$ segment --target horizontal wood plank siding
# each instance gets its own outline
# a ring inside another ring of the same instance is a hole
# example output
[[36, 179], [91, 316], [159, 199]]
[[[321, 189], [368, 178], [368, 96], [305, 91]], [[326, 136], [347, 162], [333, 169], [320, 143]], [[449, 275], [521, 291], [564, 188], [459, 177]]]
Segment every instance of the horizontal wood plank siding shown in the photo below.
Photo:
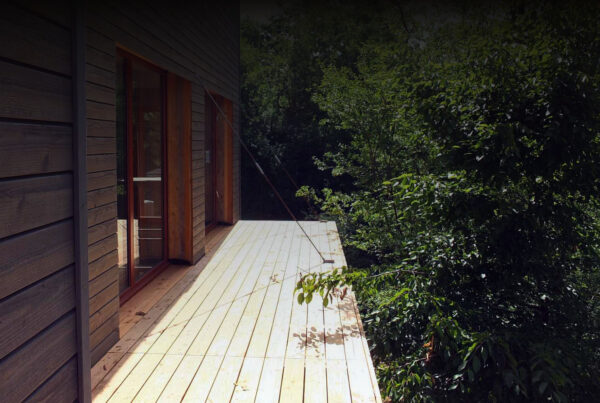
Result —
[[77, 375], [77, 360], [74, 358], [69, 361], [24, 401], [29, 402], [50, 402], [55, 403], [66, 402], [74, 402], [77, 398]]
[[8, 177], [34, 175], [42, 173], [62, 172], [72, 170], [72, 129], [67, 126], [62, 126], [38, 124], [28, 124], [12, 122], [0, 122], [0, 130], [3, 134], [0, 138], [0, 161], [2, 161], [2, 177]]
[[2, 74], [0, 78], [0, 91], [3, 95], [0, 99], [0, 117], [5, 118], [34, 120], [52, 122], [71, 122], [71, 79], [29, 67], [8, 62], [0, 61], [0, 70]]
[[0, 340], [0, 359], [34, 336], [53, 322], [56, 318], [60, 317], [74, 308], [74, 294], [75, 290], [73, 265], [63, 270], [0, 302], [0, 310], [3, 314], [0, 324], [0, 332], [3, 336]]
[[0, 114], [0, 390], [2, 401], [43, 400], [61, 402], [78, 398], [77, 347], [77, 323], [75, 317], [75, 304], [73, 168], [73, 112], [71, 38], [71, 3], [60, 0], [51, 3], [32, 0], [24, 0], [17, 2], [4, 2], [0, 20]]
[[16, 236], [0, 242], [0, 300], [73, 263], [73, 223], [71, 219], [53, 224], [41, 229]]
[[[119, 46], [191, 82], [192, 170], [192, 258], [197, 262], [204, 254], [204, 88], [209, 89], [233, 101], [235, 129], [239, 132], [239, 11], [236, 5], [188, 3], [178, 5], [135, 1], [131, 2], [90, 2], [87, 23], [87, 76], [88, 206], [90, 281], [90, 314], [97, 329], [91, 332], [92, 363], [100, 358], [118, 338], [118, 315], [109, 316], [99, 313], [119, 295], [116, 279], [117, 254], [116, 229], [116, 93], [116, 50]], [[239, 144], [234, 141], [233, 184], [233, 220], [239, 220], [239, 188], [240, 181]]]
[[15, 234], [71, 217], [73, 212], [72, 198], [73, 194], [72, 173], [61, 174], [5, 180], [0, 183], [0, 203], [3, 207], [0, 211], [0, 238], [6, 237]]
[[21, 401], [31, 394], [76, 354], [76, 325], [74, 312], [60, 319], [19, 349], [0, 361], [0, 388], [3, 392], [3, 400], [9, 402]]

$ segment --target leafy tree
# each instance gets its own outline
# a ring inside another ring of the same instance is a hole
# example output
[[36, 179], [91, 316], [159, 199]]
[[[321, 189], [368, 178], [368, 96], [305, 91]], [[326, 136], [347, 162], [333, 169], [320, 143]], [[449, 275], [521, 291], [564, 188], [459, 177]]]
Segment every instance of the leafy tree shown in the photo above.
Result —
[[298, 283], [299, 301], [310, 300], [316, 291], [326, 296], [343, 283], [351, 283], [358, 298], [384, 395], [396, 401], [593, 401], [600, 393], [599, 217], [598, 198], [600, 171], [600, 37], [597, 27], [599, 5], [580, 3], [529, 3], [479, 4], [463, 2], [436, 15], [418, 5], [403, 4], [366, 10], [370, 17], [350, 13], [347, 17], [381, 22], [375, 30], [366, 29], [358, 36], [350, 57], [323, 58], [311, 82], [318, 77], [321, 83], [310, 88], [311, 102], [318, 107], [310, 123], [320, 122], [318, 141], [322, 141], [315, 166], [333, 175], [325, 182], [300, 190], [299, 195], [313, 198], [327, 215], [338, 220], [351, 268], [325, 276], [309, 275]]

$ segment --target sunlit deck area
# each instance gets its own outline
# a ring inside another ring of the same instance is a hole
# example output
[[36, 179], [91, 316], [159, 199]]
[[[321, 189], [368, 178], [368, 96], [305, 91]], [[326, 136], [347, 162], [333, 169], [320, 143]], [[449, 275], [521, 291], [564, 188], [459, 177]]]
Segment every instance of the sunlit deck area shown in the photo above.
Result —
[[93, 401], [197, 401], [226, 402], [231, 401], [284, 402], [362, 402], [381, 401], [371, 359], [354, 297], [351, 293], [342, 300], [336, 299], [325, 309], [318, 297], [308, 305], [298, 305], [294, 293], [295, 284], [302, 273], [330, 270], [346, 264], [334, 222], [305, 222], [301, 223], [325, 257], [334, 259], [334, 264], [323, 264], [319, 256], [295, 223], [287, 221], [240, 221], [228, 233], [222, 243], [184, 274], [150, 306], [125, 328], [121, 327], [121, 339], [92, 369]]

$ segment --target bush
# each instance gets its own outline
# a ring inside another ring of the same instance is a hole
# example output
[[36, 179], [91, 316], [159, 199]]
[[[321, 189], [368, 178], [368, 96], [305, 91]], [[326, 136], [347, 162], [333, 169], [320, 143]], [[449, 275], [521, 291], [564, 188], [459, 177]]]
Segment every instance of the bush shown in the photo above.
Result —
[[325, 190], [321, 196], [311, 193], [326, 214], [338, 220], [352, 267], [329, 278], [315, 278], [298, 286], [304, 295], [353, 282], [377, 365], [378, 376], [384, 394], [397, 401], [592, 401], [600, 394], [598, 290], [599, 260], [598, 194], [600, 158], [600, 38], [597, 31], [598, 5], [531, 4], [493, 9], [476, 7], [457, 18], [412, 32], [399, 41], [366, 43], [354, 67], [326, 67], [320, 87], [313, 99], [327, 115], [322, 124], [351, 138], [318, 160], [319, 167], [341, 178], [351, 178], [354, 188], [349, 191]]

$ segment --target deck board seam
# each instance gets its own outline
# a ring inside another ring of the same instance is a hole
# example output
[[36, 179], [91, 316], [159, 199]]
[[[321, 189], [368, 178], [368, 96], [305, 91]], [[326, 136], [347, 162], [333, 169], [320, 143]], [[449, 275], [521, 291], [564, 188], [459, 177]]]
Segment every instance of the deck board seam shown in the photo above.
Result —
[[[236, 333], [244, 313], [250, 301], [249, 297], [246, 303], [237, 323], [234, 331], [229, 341], [222, 360], [218, 371], [222, 368], [224, 362], [227, 356], [227, 352]], [[230, 309], [236, 301], [241, 299], [246, 297], [244, 296], [251, 296], [255, 292], [255, 288], [260, 278], [260, 274], [262, 273], [266, 259], [265, 255], [265, 260], [261, 263], [253, 286], [251, 291], [240, 297], [235, 299], [231, 302]], [[267, 254], [273, 245], [276, 239], [271, 239], [266, 250]], [[208, 392], [208, 397], [211, 394], [213, 386], [216, 381], [218, 376], [218, 372], [214, 379], [212, 384]], [[254, 263], [256, 264], [256, 260], [261, 256], [261, 253], [257, 253]], [[274, 231], [276, 234], [279, 227], [277, 224]], [[227, 312], [224, 316], [223, 321], [224, 322], [227, 316]], [[216, 338], [218, 333], [217, 331], [214, 337]], [[231, 395], [232, 396], [234, 391], [232, 389]], [[270, 233], [274, 232], [271, 228]], [[210, 350], [210, 346], [207, 350], [208, 351]], [[273, 236], [268, 238], [274, 238]], [[263, 247], [264, 249], [264, 244]], [[212, 346], [212, 341], [211, 344]], [[241, 371], [241, 366], [240, 369]], [[239, 375], [239, 370], [238, 373]]]
[[[226, 285], [221, 294], [221, 296], [226, 292], [229, 286], [233, 280], [234, 280], [235, 276], [243, 265], [244, 262], [242, 258], [235, 272], [231, 277], [229, 281]], [[175, 338], [167, 350], [167, 353], [163, 354], [163, 357], [167, 355], [170, 349], [178, 339], [183, 329], [182, 329]], [[176, 326], [180, 324], [182, 325], [185, 323], [189, 323], [192, 319], [196, 317], [196, 312], [198, 311], [195, 311], [190, 318], [183, 322], [175, 325]], [[199, 305], [197, 309], [201, 309], [200, 308], [208, 296], [208, 293], [202, 300]], [[188, 350], [190, 349], [193, 344], [195, 340], [195, 337], [194, 339], [186, 351], [183, 355], [184, 356], [186, 355]], [[169, 381], [181, 364], [181, 362], [180, 362], [175, 369], [171, 375]], [[252, 233], [256, 232], [256, 228], [262, 228], [262, 226], [256, 226], [253, 232]], [[217, 308], [215, 305], [210, 312], [215, 311], [213, 310]], [[228, 271], [225, 269], [222, 274], [223, 275]], [[189, 299], [188, 301], [184, 306], [188, 303], [189, 303]], [[201, 326], [203, 327], [206, 322]], [[159, 398], [160, 400], [160, 396], [159, 394]], [[200, 328], [199, 333], [201, 330]], [[174, 319], [175, 320], [176, 316]], [[184, 396], [185, 398], [185, 393]]]
[[[213, 273], [218, 273], [217, 268], [227, 256], [223, 248], [221, 252], [217, 251], [196, 276], [196, 281], [205, 273], [206, 281], [209, 280]], [[153, 334], [150, 334], [151, 326], [157, 323], [165, 317], [169, 312], [169, 308], [173, 306], [178, 300], [170, 302], [163, 312], [150, 324], [148, 330], [144, 330], [142, 334], [131, 345], [125, 353], [135, 350], [141, 340]], [[238, 233], [229, 240], [231, 243], [236, 242], [239, 238], [243, 236], [248, 232], [248, 228], [243, 228], [250, 226], [240, 225]], [[139, 363], [139, 360], [127, 375], [111, 393], [107, 400], [110, 400], [135, 369]], [[200, 284], [192, 293], [192, 295], [182, 304], [181, 309], [177, 312], [180, 312], [190, 299], [202, 288]], [[172, 289], [184, 280], [188, 276], [184, 276]], [[114, 366], [116, 367], [123, 358], [123, 355]], [[220, 280], [221, 276], [218, 276], [216, 283]], [[255, 227], [249, 231], [252, 232], [257, 228]], [[165, 298], [163, 297], [155, 307]], [[148, 348], [148, 350], [152, 347], [153, 342]], [[144, 354], [149, 351], [147, 351], [141, 353]], [[212, 262], [212, 266], [208, 267]], [[211, 270], [206, 270], [208, 268]]]
[[[195, 343], [202, 330], [206, 324], [209, 318], [211, 313], [216, 309], [218, 309], [216, 305], [211, 309], [210, 313], [206, 313], [210, 315], [208, 316], [204, 322], [196, 335], [191, 343], [186, 350], [186, 355], [189, 351], [189, 350]], [[203, 358], [195, 373], [191, 380], [190, 384], [186, 390], [182, 397], [182, 401], [183, 400], [185, 399], [190, 387], [192, 386], [193, 382], [204, 362], [204, 358], [207, 356], [204, 353]], [[208, 351], [222, 324], [224, 319], [229, 311], [230, 307], [234, 304], [231, 302], [229, 307], [226, 313], [224, 314], [223, 319], [220, 324], [219, 327], [213, 336], [213, 339], [211, 340], [211, 344], [208, 345], [206, 351]], [[226, 286], [221, 295], [221, 296], [225, 294], [230, 286], [232, 281], [234, 280], [234, 276], [232, 276], [231, 280], [228, 282]], [[244, 265], [244, 261], [242, 260], [236, 272], [237, 273], [240, 268]], [[257, 243], [261, 240], [257, 238], [254, 238], [253, 242], [251, 244]], [[251, 248], [247, 248], [248, 249], [246, 252], [245, 257], [252, 250]], [[240, 282], [240, 284], [238, 290], [243, 286], [243, 282]], [[196, 311], [189, 320], [190, 320], [195, 316], [197, 311]], [[264, 224], [256, 227], [264, 228]], [[247, 277], [248, 271], [244, 277], [244, 279]], [[222, 305], [218, 308], [226, 306]], [[198, 308], [199, 310], [201, 305], [200, 304]], [[213, 381], [214, 383], [214, 378]]]
[[[263, 287], [265, 290], [259, 309], [254, 321], [254, 325], [250, 334], [247, 345], [242, 358], [248, 358], [247, 353], [252, 341], [257, 324], [265, 302], [268, 290], [272, 283], [272, 279], [277, 269], [280, 256], [286, 252], [281, 247], [284, 243], [283, 238], [279, 244], [279, 248], [276, 255], [271, 272], [267, 286]], [[244, 366], [244, 362], [242, 362], [237, 374], [235, 382], [236, 386], [238, 383]], [[233, 391], [230, 400], [230, 403], [235, 395], [237, 385]], [[279, 227], [283, 229], [286, 228], [284, 224], [280, 223]], [[259, 378], [260, 381], [260, 375]]]
[[[148, 347], [147, 351], [142, 352], [143, 355], [141, 359], [136, 363], [127, 375], [112, 392], [108, 398], [107, 401], [110, 401], [118, 391], [129, 378], [132, 372], [135, 371], [135, 370], [139, 364], [143, 359], [147, 352], [151, 349], [153, 344], [158, 340], [158, 338]], [[171, 304], [170, 303], [164, 313], [155, 319], [155, 321], [153, 321], [151, 325], [158, 322], [160, 320], [169, 312], [167, 309], [173, 305]], [[154, 334], [150, 334], [146, 331], [144, 331], [142, 335], [137, 339], [139, 343], [141, 339]], [[212, 270], [210, 274], [209, 272], [209, 275], [216, 271], [216, 268], [218, 265], [218, 263], [215, 263], [213, 266], [215, 269], [213, 272]], [[137, 342], [135, 344], [134, 342], [130, 348], [130, 349], [135, 347], [138, 343]], [[140, 391], [143, 386], [144, 386], [145, 382], [144, 380], [144, 382], [140, 388]], [[212, 262], [212, 258], [211, 261], [207, 262], [207, 265]], [[184, 303], [182, 306], [182, 310], [185, 305]], [[226, 256], [223, 252], [223, 258]], [[223, 260], [219, 260], [219, 263], [223, 262], [221, 261]], [[199, 277], [201, 273], [197, 276]], [[219, 279], [221, 278], [219, 275]], [[193, 293], [197, 292], [197, 290]], [[198, 290], [200, 288], [199, 286]], [[137, 391], [136, 394], [137, 396]], [[135, 394], [134, 397], [135, 399]]]

